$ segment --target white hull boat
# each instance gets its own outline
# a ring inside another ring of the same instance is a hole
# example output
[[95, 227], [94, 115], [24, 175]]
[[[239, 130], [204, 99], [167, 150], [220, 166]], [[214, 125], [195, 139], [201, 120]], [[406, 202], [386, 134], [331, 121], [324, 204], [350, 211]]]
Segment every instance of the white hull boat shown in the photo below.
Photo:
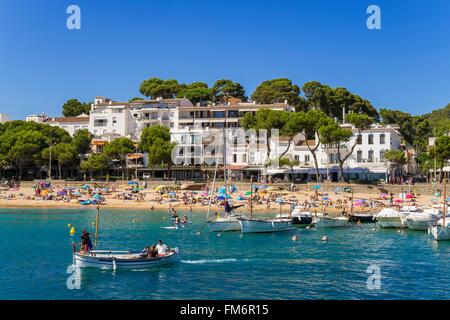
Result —
[[423, 231], [427, 231], [431, 227], [436, 225], [439, 219], [440, 214], [439, 210], [431, 209], [424, 209], [426, 210], [411, 213], [403, 219], [406, 220], [406, 224], [409, 229], [414, 230]]
[[162, 266], [176, 262], [179, 259], [178, 248], [175, 248], [171, 253], [153, 258], [147, 257], [143, 257], [138, 253], [133, 253], [126, 251], [104, 251], [100, 250], [92, 251], [88, 254], [83, 254], [76, 252], [73, 255], [73, 262], [75, 266], [82, 268], [118, 269], [145, 269]]
[[334, 217], [325, 216], [321, 215], [323, 216], [317, 216], [314, 220], [314, 225], [319, 228], [341, 227], [345, 227], [349, 225], [348, 224], [349, 218], [344, 216]]
[[291, 225], [291, 219], [285, 219], [281, 218], [279, 219], [262, 220], [258, 219], [241, 219], [239, 220], [241, 232], [244, 233], [267, 233], [288, 231], [293, 229]]
[[445, 223], [445, 227], [443, 221], [442, 219], [438, 221], [437, 225], [430, 228], [429, 231], [431, 233], [435, 240], [439, 241], [450, 240], [450, 224], [448, 220], [446, 219]]
[[212, 232], [216, 232], [239, 231], [242, 229], [241, 228], [238, 217], [229, 216], [231, 217], [219, 218], [218, 218], [214, 220], [207, 221], [207, 226], [209, 231]]
[[377, 216], [377, 220], [380, 227], [385, 228], [406, 228], [407, 226], [406, 221], [407, 213], [398, 211], [390, 208], [387, 208], [380, 211]]

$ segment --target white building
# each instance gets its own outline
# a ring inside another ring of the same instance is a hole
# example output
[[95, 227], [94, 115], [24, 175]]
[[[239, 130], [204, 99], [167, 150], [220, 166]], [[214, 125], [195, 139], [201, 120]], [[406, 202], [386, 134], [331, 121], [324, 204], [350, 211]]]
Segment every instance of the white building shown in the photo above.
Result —
[[45, 119], [43, 122], [52, 126], [56, 126], [66, 130], [72, 137], [77, 130], [89, 129], [89, 115], [83, 114], [76, 117], [53, 117]]
[[44, 113], [40, 113], [42, 114], [34, 114], [28, 115], [25, 119], [26, 122], [34, 122], [41, 123], [43, 122], [47, 119], [47, 115]]
[[9, 115], [1, 113], [0, 114], [0, 123], [4, 123], [8, 121], [9, 121]]

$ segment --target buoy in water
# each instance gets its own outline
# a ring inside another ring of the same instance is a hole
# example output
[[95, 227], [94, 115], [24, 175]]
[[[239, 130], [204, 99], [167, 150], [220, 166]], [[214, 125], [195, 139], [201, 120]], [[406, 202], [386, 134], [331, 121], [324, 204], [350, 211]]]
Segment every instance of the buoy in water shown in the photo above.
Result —
[[200, 235], [202, 233], [198, 232], [197, 231], [196, 235]]
[[132, 222], [135, 223], [136, 223], [136, 219], [133, 219]]
[[291, 239], [291, 240], [295, 241], [299, 241], [297, 240], [299, 239], [297, 235], [294, 235]]
[[75, 228], [72, 226], [69, 232], [72, 237], [76, 232]]
[[327, 236], [324, 235], [321, 239], [321, 241], [324, 241], [325, 242], [329, 240]]
[[219, 237], [222, 235], [219, 233], [216, 235]]

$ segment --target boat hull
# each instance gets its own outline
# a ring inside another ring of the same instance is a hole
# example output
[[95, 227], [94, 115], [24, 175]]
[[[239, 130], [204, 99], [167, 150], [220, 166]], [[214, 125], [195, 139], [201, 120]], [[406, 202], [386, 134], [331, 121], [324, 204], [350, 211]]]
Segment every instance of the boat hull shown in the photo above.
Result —
[[312, 224], [313, 220], [313, 217], [311, 216], [293, 216], [292, 219], [292, 225], [298, 227], [305, 227]]
[[235, 220], [219, 221], [208, 221], [207, 224], [208, 230], [211, 232], [225, 232], [240, 231], [241, 229], [238, 219]]
[[344, 217], [339, 217], [335, 218], [329, 217], [320, 217], [316, 219], [314, 223], [316, 227], [321, 228], [341, 227], [347, 227], [349, 219]]
[[407, 227], [412, 230], [423, 231], [427, 231], [431, 226], [435, 225], [437, 221], [435, 220], [419, 220], [407, 218], [406, 221]]
[[120, 254], [116, 255], [112, 254], [86, 255], [75, 253], [73, 255], [73, 261], [75, 266], [82, 268], [118, 269], [147, 269], [167, 265], [176, 262], [179, 258], [179, 254], [175, 252], [170, 255], [153, 258], [142, 258], [137, 254]]
[[396, 217], [377, 217], [378, 224], [383, 228], [407, 228], [406, 221], [400, 216]]
[[430, 228], [430, 232], [433, 236], [435, 240], [440, 241], [446, 241], [450, 240], [450, 230], [449, 226], [443, 227], [445, 226], [439, 226], [439, 225]]
[[291, 221], [289, 220], [251, 220], [241, 219], [239, 221], [242, 233], [265, 233], [280, 232], [292, 230]]
[[365, 223], [370, 223], [375, 222], [375, 219], [373, 215], [369, 214], [350, 214], [349, 217], [351, 221]]

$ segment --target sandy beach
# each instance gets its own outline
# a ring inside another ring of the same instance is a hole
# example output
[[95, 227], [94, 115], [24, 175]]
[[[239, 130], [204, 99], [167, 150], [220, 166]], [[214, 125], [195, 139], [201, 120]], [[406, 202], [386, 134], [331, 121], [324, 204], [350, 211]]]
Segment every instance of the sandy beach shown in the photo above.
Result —
[[[208, 209], [208, 201], [204, 191], [174, 190], [176, 196], [168, 197], [166, 193], [156, 190], [154, 184], [145, 189], [141, 188], [139, 192], [131, 193], [130, 187], [124, 187], [106, 192], [100, 192], [104, 200], [101, 204], [101, 208], [134, 210], [167, 211], [171, 205], [178, 210], [185, 212], [189, 211], [201, 213], [206, 213]], [[318, 212], [326, 210], [330, 214], [340, 214], [345, 206], [349, 213], [351, 194], [347, 192], [338, 192], [315, 190], [306, 190], [292, 192], [283, 190], [277, 190], [278, 187], [271, 187], [270, 191], [258, 192], [259, 201], [253, 203], [253, 210], [254, 214], [269, 213], [288, 213], [291, 207], [289, 203], [296, 202], [300, 205], [306, 203], [313, 204], [309, 210]], [[63, 208], [84, 209], [95, 208], [95, 205], [83, 205], [79, 203], [80, 199], [90, 199], [95, 191], [90, 191], [78, 197], [56, 196], [59, 190], [64, 190], [64, 186], [54, 185], [50, 190], [51, 199], [45, 200], [36, 194], [35, 188], [31, 186], [25, 186], [0, 192], [0, 208]], [[390, 203], [390, 194], [383, 197], [374, 194], [364, 193], [354, 193], [353, 198], [355, 204], [353, 208], [354, 212], [376, 211]], [[241, 213], [248, 213], [250, 209], [249, 201], [238, 199], [250, 191], [250, 184], [239, 185], [237, 192], [231, 194], [234, 205], [243, 205], [235, 211]], [[436, 197], [429, 195], [416, 195], [413, 199], [409, 199], [404, 203], [414, 203], [419, 206], [429, 206]], [[210, 213], [221, 212], [224, 208], [215, 203], [211, 205]], [[288, 202], [281, 205], [273, 200], [276, 198]], [[365, 204], [357, 202], [365, 198]], [[400, 196], [396, 194], [392, 197], [396, 199]], [[77, 188], [84, 185], [80, 184]]]

